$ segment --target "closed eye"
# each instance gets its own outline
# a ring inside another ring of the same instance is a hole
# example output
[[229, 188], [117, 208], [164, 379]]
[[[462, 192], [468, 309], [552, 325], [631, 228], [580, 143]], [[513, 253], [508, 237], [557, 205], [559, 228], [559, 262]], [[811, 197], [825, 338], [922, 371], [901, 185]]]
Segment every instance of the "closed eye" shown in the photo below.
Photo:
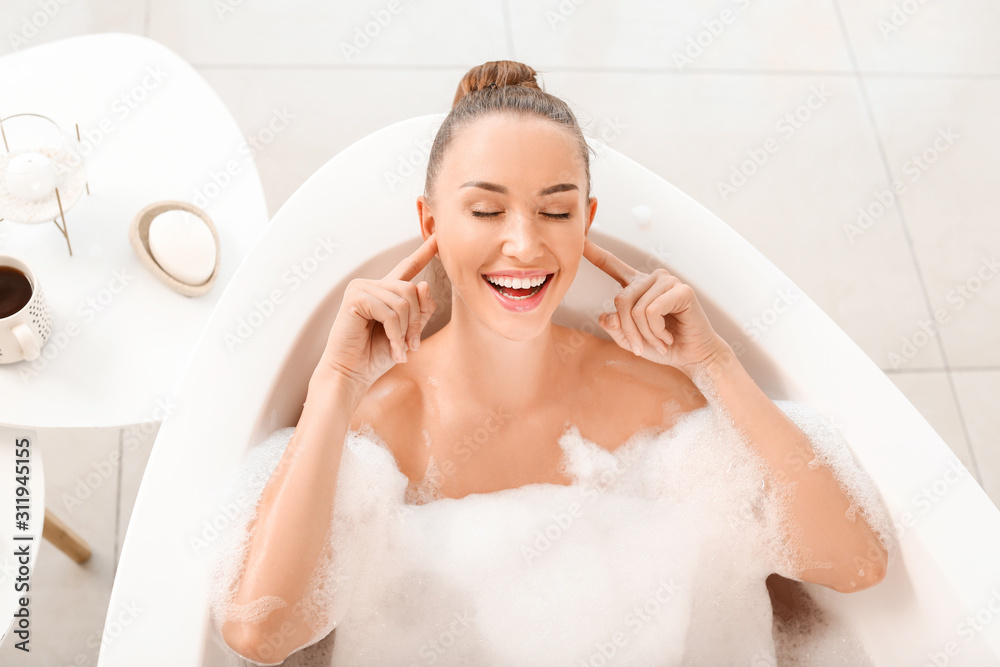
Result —
[[[491, 212], [477, 211], [473, 210], [471, 213], [473, 217], [482, 218], [492, 218], [500, 215], [500, 211]], [[563, 220], [570, 219], [571, 215], [570, 213], [558, 213], [560, 214], [543, 212], [540, 214], [553, 219], [559, 219]]]

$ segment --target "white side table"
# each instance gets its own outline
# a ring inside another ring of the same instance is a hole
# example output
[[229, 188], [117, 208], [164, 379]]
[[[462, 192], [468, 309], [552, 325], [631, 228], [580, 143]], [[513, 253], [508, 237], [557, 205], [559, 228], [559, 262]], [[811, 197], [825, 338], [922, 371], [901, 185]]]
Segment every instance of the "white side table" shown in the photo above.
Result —
[[[32, 268], [53, 312], [52, 331], [39, 359], [0, 366], [0, 424], [22, 429], [66, 427], [121, 427], [161, 420], [172, 408], [175, 389], [204, 325], [234, 272], [267, 223], [266, 202], [252, 155], [235, 120], [205, 80], [181, 58], [157, 42], [135, 35], [114, 33], [81, 36], [34, 47], [0, 58], [0, 117], [31, 111], [50, 117], [71, 134], [78, 123], [90, 190], [65, 214], [73, 256], [55, 224], [24, 225], [0, 221], [0, 253], [16, 256]], [[222, 261], [216, 285], [205, 295], [191, 299], [174, 292], [148, 272], [131, 251], [127, 227], [136, 213], [150, 202], [172, 199], [188, 201], [207, 211], [218, 230]], [[90, 549], [50, 513], [46, 513], [45, 536], [79, 562], [86, 560]], [[13, 612], [14, 588], [5, 585], [0, 593], [0, 624], [6, 627], [8, 607]], [[33, 475], [42, 480], [41, 450], [34, 448]], [[44, 487], [40, 486], [35, 498], [39, 519], [44, 509]], [[8, 532], [5, 522], [0, 533], [5, 549]]]
[[[204, 324], [232, 275], [265, 226], [268, 218], [262, 187], [251, 154], [233, 117], [202, 77], [180, 57], [155, 41], [129, 34], [97, 34], [50, 43], [0, 58], [0, 115], [31, 111], [47, 115], [70, 132], [79, 123], [90, 189], [66, 215], [73, 257], [55, 224], [23, 225], [0, 221], [0, 253], [15, 255], [32, 267], [53, 311], [52, 333], [38, 360], [0, 366], [0, 423], [35, 427], [102, 427], [160, 421]], [[217, 284], [204, 296], [189, 298], [170, 290], [143, 267], [129, 246], [128, 225], [135, 214], [150, 202], [171, 199], [185, 200], [205, 209], [220, 235], [221, 265]]]

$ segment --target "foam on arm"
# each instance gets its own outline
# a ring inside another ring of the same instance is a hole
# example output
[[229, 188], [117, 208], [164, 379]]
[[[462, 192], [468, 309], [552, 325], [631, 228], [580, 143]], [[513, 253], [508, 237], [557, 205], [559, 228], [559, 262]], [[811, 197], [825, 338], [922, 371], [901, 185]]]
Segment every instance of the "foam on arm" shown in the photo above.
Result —
[[[878, 541], [878, 545], [888, 553], [888, 563], [895, 559], [896, 543], [891, 516], [873, 480], [855, 458], [844, 438], [822, 414], [807, 404], [789, 400], [774, 400], [775, 405], [785, 413], [806, 435], [816, 457], [805, 463], [811, 470], [821, 465], [830, 470], [850, 504], [845, 517], [853, 523], [860, 517], [868, 524]], [[861, 555], [852, 564], [863, 570], [867, 556]], [[779, 553], [778, 563], [787, 566], [788, 553]], [[788, 573], [778, 572], [791, 578]]]
[[[850, 504], [844, 515], [852, 524], [861, 516], [871, 529], [877, 543], [868, 545], [867, 552], [852, 555], [850, 566], [863, 577], [867, 568], [874, 567], [881, 558], [879, 548], [887, 551], [889, 563], [895, 558], [895, 538], [892, 519], [874, 482], [855, 459], [846, 441], [824, 416], [809, 405], [793, 400], [774, 400], [775, 404], [806, 436], [812, 452], [805, 458], [800, 450], [788, 451], [785, 461], [796, 469], [815, 470], [821, 466], [827, 469]], [[799, 528], [791, 522], [790, 507], [797, 497], [799, 481], [786, 481], [780, 474], [776, 475], [761, 455], [748, 446], [742, 434], [738, 434], [751, 461], [753, 485], [758, 491], [741, 501], [734, 515], [751, 530], [743, 538], [760, 542], [770, 570], [786, 578], [802, 581], [801, 573], [806, 570], [833, 568], [835, 563], [812, 559], [810, 551], [802, 546]]]
[[[292, 655], [315, 644], [331, 633], [348, 613], [354, 584], [361, 578], [365, 564], [371, 561], [385, 535], [386, 522], [403, 495], [407, 480], [395, 466], [390, 452], [383, 446], [375, 444], [370, 429], [347, 432], [340, 466], [332, 518], [321, 557], [312, 574], [305, 596], [294, 605], [296, 614], [310, 630], [310, 640], [293, 650]], [[252, 624], [263, 622], [273, 611], [290, 606], [282, 597], [271, 595], [243, 604], [236, 603], [234, 599], [244, 572], [253, 521], [265, 486], [280, 460], [296, 428], [286, 427], [276, 431], [248, 451], [233, 482], [227, 490], [227, 507], [235, 509], [235, 514], [210, 548], [209, 568], [211, 613], [218, 642], [235, 664], [274, 665], [281, 662], [257, 662], [237, 653], [221, 639], [221, 626], [232, 619]], [[257, 650], [266, 659], [270, 643], [279, 645], [283, 638], [279, 631]]]

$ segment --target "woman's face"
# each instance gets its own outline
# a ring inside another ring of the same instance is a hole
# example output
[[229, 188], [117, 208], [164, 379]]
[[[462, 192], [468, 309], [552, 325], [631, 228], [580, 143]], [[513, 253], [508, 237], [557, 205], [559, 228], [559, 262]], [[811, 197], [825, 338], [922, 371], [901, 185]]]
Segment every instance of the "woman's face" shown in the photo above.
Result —
[[[550, 120], [504, 114], [481, 118], [461, 128], [451, 142], [440, 166], [432, 202], [420, 195], [418, 205], [424, 238], [436, 232], [439, 258], [453, 284], [453, 318], [463, 315], [454, 310], [461, 307], [508, 340], [526, 340], [540, 335], [549, 324], [552, 315], [572, 283], [582, 257], [585, 238], [596, 211], [597, 199], [586, 199], [586, 173], [582, 155], [571, 133]], [[521, 286], [499, 288], [493, 284], [508, 278], [519, 277]]]

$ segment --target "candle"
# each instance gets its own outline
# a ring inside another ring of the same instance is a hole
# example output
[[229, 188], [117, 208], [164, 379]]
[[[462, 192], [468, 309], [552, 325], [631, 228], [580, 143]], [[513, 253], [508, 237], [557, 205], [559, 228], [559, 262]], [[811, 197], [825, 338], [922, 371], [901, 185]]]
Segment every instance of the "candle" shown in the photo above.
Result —
[[53, 161], [47, 156], [36, 152], [25, 152], [11, 158], [6, 168], [6, 186], [11, 195], [22, 200], [35, 201], [45, 199], [55, 191], [56, 177]]

